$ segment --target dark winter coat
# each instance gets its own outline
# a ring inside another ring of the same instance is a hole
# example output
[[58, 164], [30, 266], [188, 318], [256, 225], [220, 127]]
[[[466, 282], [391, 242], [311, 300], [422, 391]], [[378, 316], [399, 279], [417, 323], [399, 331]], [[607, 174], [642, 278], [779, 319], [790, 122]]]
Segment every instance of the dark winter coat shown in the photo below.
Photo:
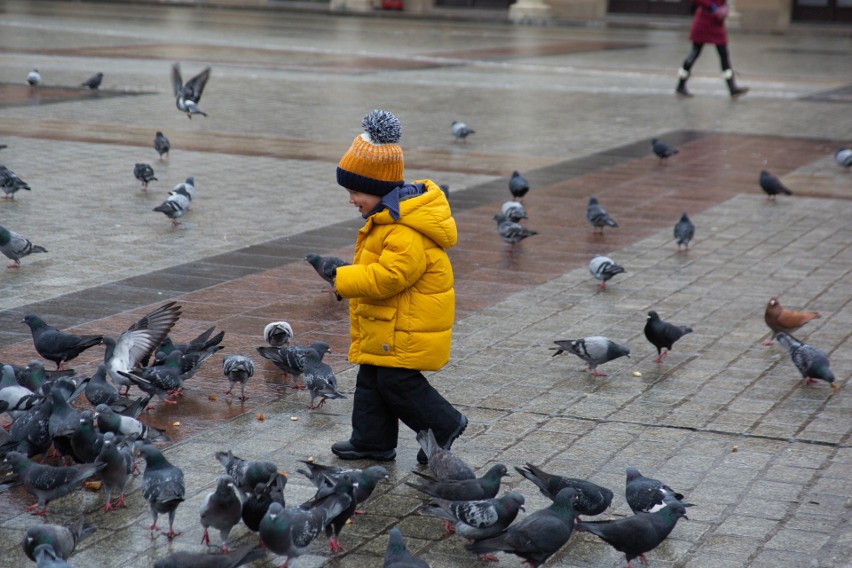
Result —
[[728, 14], [728, 7], [725, 0], [691, 0], [696, 8], [691, 27], [689, 38], [693, 43], [704, 44], [726, 45], [728, 41], [725, 25], [725, 20]]

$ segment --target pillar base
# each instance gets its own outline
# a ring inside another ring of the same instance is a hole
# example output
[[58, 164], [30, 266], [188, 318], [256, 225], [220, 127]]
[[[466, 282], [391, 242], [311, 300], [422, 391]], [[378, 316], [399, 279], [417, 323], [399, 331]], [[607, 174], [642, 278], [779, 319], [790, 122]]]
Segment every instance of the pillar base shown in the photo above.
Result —
[[373, 0], [331, 0], [329, 8], [331, 12], [349, 11], [350, 12], [364, 12], [373, 11], [375, 8]]
[[552, 8], [543, 0], [517, 0], [519, 1], [509, 7], [509, 18], [511, 22], [522, 24], [546, 24], [552, 22], [554, 18]]

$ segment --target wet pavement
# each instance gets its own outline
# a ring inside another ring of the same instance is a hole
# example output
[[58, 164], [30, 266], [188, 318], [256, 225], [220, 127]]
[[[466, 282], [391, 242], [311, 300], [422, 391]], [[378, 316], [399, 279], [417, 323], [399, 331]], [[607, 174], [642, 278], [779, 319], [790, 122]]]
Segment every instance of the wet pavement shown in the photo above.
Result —
[[[849, 379], [852, 175], [834, 164], [833, 151], [852, 137], [847, 119], [851, 39], [839, 36], [731, 34], [732, 57], [740, 81], [753, 90], [735, 103], [727, 96], [711, 49], [698, 60], [689, 101], [674, 97], [675, 72], [688, 46], [684, 30], [516, 27], [499, 24], [111, 4], [0, 2], [0, 144], [0, 160], [34, 188], [0, 204], [0, 223], [50, 250], [24, 259], [22, 269], [0, 273], [0, 361], [24, 364], [36, 355], [21, 316], [36, 312], [50, 324], [77, 332], [115, 335], [167, 300], [181, 303], [183, 314], [172, 335], [185, 341], [212, 325], [226, 332], [224, 350], [205, 364], [177, 405], [159, 405], [143, 419], [168, 432], [167, 456], [187, 473], [188, 497], [177, 513], [176, 528], [185, 533], [172, 542], [148, 536], [149, 516], [135, 479], [121, 512], [101, 513], [102, 495], [88, 490], [51, 503], [48, 522], [68, 523], [81, 509], [99, 531], [81, 543], [71, 561], [74, 566], [147, 566], [173, 550], [203, 551], [197, 508], [223, 470], [212, 453], [228, 448], [241, 457], [274, 461], [290, 474], [286, 497], [294, 505], [313, 493], [296, 469], [305, 458], [341, 465], [328, 446], [348, 436], [351, 397], [309, 412], [306, 393], [289, 389], [275, 367], [254, 354], [266, 322], [282, 319], [292, 323], [298, 343], [327, 340], [342, 390], [352, 395], [355, 370], [347, 361], [347, 304], [336, 302], [303, 258], [307, 251], [349, 257], [360, 220], [334, 179], [334, 168], [372, 107], [393, 110], [402, 120], [407, 179], [430, 178], [449, 185], [460, 242], [451, 252], [456, 275], [457, 316], [451, 362], [429, 379], [470, 418], [470, 426], [453, 448], [480, 472], [498, 462], [517, 467], [528, 461], [554, 473], [588, 478], [615, 490], [610, 517], [629, 513], [622, 493], [627, 465], [667, 482], [696, 504], [664, 544], [648, 555], [652, 567], [845, 566], [852, 551]], [[417, 514], [420, 496], [404, 484], [417, 466], [414, 434], [403, 430], [389, 479], [340, 539], [349, 552], [332, 559], [320, 538], [296, 566], [379, 566], [390, 526], [400, 526], [411, 548], [437, 567], [471, 565], [460, 539], [441, 540], [440, 522]], [[804, 387], [784, 350], [758, 344], [769, 336], [761, 314], [771, 294], [787, 306], [823, 313], [799, 334], [828, 353], [842, 389], [832, 397], [826, 384]], [[506, 178], [517, 168], [531, 181], [526, 224], [540, 233], [510, 251], [497, 237], [492, 216], [509, 196]], [[603, 334], [631, 347], [631, 356], [600, 367], [609, 377], [593, 379], [572, 356], [550, 358], [552, 340]], [[0, 567], [21, 565], [20, 537], [38, 519], [23, 510], [33, 499], [17, 488], [0, 495]], [[214, 70], [200, 106], [210, 117], [188, 120], [174, 108], [168, 72], [176, 60], [187, 78], [210, 64]], [[547, 565], [571, 567], [623, 566], [623, 556], [589, 535], [575, 534]], [[651, 308], [667, 320], [695, 328], [660, 366], [641, 329]], [[245, 403], [224, 395], [221, 355], [252, 355], [258, 367]], [[190, 174], [200, 193], [177, 229], [152, 208]], [[627, 268], [600, 294], [586, 268], [591, 255], [604, 253]], [[620, 227], [594, 236], [584, 217], [588, 197], [595, 194]], [[688, 211], [699, 229], [688, 254], [677, 254], [670, 231], [682, 211]], [[756, 182], [761, 168], [780, 176], [796, 193], [767, 204]], [[503, 485], [526, 495], [528, 513], [547, 504], [530, 483], [512, 474]], [[650, 152], [651, 136], [679, 146], [680, 153], [663, 165]], [[131, 173], [136, 162], [151, 162], [158, 178], [144, 193]], [[83, 376], [92, 372], [104, 351], [95, 347], [72, 363]], [[161, 163], [151, 145], [157, 129], [172, 139], [171, 158]], [[452, 143], [450, 121], [463, 120], [478, 132], [465, 143]], [[99, 70], [106, 76], [95, 94], [75, 86]], [[42, 72], [43, 85], [30, 89], [24, 80], [32, 67]], [[231, 541], [250, 544], [256, 538], [239, 525]], [[501, 565], [519, 566], [515, 556], [501, 555]]]

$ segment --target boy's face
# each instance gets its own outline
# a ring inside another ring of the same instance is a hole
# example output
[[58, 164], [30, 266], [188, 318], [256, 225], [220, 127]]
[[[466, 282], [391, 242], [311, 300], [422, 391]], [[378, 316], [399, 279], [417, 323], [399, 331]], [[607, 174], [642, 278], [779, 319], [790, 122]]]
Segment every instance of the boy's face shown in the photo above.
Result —
[[363, 215], [370, 213], [381, 201], [381, 197], [365, 193], [363, 193], [351, 190], [347, 190], [349, 193], [349, 203], [357, 207], [359, 212]]

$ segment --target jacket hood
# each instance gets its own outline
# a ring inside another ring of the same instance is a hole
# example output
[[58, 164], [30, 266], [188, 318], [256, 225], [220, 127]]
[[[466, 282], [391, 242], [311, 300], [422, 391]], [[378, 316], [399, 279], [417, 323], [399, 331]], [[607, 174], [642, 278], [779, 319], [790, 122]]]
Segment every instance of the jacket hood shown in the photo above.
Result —
[[400, 201], [400, 218], [395, 221], [387, 209], [370, 216], [375, 224], [391, 224], [395, 222], [409, 227], [428, 237], [444, 250], [448, 249], [454, 246], [457, 242], [458, 237], [456, 224], [446, 197], [440, 187], [430, 180], [417, 180], [412, 184], [424, 184], [425, 192], [421, 195]]

